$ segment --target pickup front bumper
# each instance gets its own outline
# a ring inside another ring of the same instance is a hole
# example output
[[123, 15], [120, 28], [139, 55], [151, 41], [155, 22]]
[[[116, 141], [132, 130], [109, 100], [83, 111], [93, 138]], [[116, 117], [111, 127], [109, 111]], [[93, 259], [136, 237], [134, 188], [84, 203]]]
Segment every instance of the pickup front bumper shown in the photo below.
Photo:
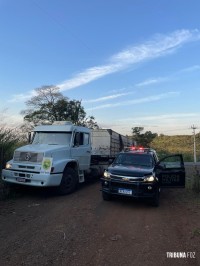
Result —
[[142, 182], [138, 181], [134, 182], [126, 181], [122, 181], [118, 180], [101, 178], [102, 191], [110, 195], [116, 195], [127, 196], [137, 198], [151, 198], [155, 197], [156, 193], [158, 192], [159, 186], [157, 182]]

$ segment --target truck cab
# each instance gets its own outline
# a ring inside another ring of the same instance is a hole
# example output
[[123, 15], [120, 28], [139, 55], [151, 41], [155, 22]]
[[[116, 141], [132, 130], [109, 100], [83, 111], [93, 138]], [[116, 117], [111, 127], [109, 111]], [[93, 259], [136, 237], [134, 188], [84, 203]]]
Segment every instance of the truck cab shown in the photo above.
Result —
[[57, 186], [60, 194], [67, 194], [72, 192], [76, 187], [78, 183], [84, 182], [84, 171], [90, 168], [91, 152], [91, 148], [90, 129], [83, 127], [74, 125], [70, 122], [61, 123], [57, 122], [52, 125], [43, 125], [35, 127], [32, 139], [30, 144], [16, 149], [14, 153], [13, 159], [8, 162], [2, 173], [2, 178], [5, 182], [25, 185], [42, 187]]

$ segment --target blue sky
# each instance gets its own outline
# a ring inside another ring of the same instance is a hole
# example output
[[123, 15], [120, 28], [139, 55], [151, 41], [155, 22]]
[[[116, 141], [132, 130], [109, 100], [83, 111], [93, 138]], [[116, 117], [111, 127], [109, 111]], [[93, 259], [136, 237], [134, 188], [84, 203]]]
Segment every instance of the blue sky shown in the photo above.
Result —
[[199, 13], [200, 4], [198, 0], [189, 1], [185, 0], [150, 0], [83, 0], [0, 0], [0, 112], [2, 116], [2, 122], [8, 125], [19, 125], [23, 121], [20, 111], [26, 108], [25, 102], [33, 95], [34, 89], [47, 85], [58, 85], [63, 95], [72, 99], [81, 100], [87, 115], [93, 115], [100, 126], [104, 128], [110, 128], [123, 134], [131, 134], [131, 127], [142, 126], [146, 130], [167, 135], [180, 134], [192, 134], [191, 126], [194, 125], [200, 128], [200, 21]]

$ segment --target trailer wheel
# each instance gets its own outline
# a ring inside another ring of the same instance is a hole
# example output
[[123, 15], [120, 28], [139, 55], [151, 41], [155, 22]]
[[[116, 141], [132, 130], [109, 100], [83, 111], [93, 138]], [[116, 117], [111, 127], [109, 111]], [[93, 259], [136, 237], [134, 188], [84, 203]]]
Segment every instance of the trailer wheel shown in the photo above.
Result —
[[68, 167], [64, 170], [62, 178], [60, 185], [58, 189], [58, 191], [60, 195], [64, 195], [72, 193], [76, 188], [78, 183], [78, 176], [76, 172], [72, 168]]
[[103, 191], [102, 192], [102, 196], [103, 200], [108, 201], [110, 201], [112, 198], [113, 197], [109, 194]]

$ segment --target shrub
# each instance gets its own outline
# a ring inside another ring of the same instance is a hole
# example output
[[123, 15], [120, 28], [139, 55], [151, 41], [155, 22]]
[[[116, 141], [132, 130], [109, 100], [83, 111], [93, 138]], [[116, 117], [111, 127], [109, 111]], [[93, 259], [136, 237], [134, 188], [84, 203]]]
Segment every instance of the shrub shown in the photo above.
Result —
[[6, 162], [12, 158], [14, 150], [21, 144], [21, 138], [20, 134], [17, 129], [10, 129], [3, 127], [1, 127], [0, 130], [0, 175], [2, 171], [2, 170], [5, 166]]

